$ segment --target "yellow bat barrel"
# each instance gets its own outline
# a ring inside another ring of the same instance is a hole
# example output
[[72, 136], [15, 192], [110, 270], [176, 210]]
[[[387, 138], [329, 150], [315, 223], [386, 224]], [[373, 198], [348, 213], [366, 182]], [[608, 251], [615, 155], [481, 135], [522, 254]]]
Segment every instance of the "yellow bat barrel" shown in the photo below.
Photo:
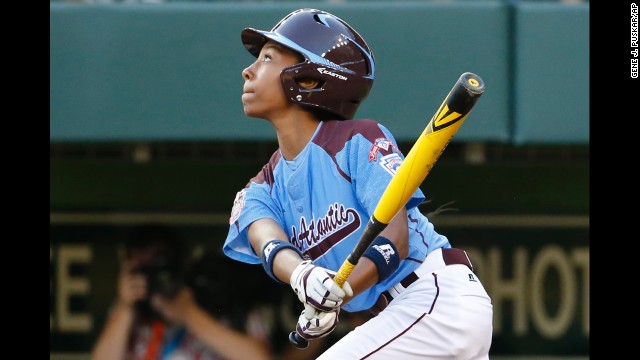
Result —
[[398, 169], [381, 198], [375, 210], [373, 215], [376, 220], [384, 224], [388, 224], [399, 210], [404, 206], [415, 191], [421, 184], [462, 124], [479, 98], [484, 92], [484, 83], [481, 78], [472, 73], [467, 72], [462, 74], [411, 149]]

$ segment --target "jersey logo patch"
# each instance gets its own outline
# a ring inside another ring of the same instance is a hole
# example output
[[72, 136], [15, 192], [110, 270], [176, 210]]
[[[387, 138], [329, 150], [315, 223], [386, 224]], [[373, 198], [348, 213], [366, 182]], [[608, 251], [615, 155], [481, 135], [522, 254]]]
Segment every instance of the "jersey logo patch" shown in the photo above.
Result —
[[237, 193], [233, 203], [233, 205], [229, 222], [230, 225], [237, 221], [243, 208], [245, 205], [245, 197], [246, 191], [247, 190], [243, 189]]
[[368, 161], [372, 161], [376, 160], [378, 152], [382, 149], [386, 151], [390, 151], [392, 149], [393, 143], [389, 140], [385, 138], [379, 138], [374, 141], [374, 142], [372, 146], [369, 151]]
[[395, 153], [391, 153], [380, 158], [379, 165], [389, 173], [393, 176], [395, 175], [396, 171], [401, 164], [402, 163], [402, 159], [400, 158], [399, 154]]

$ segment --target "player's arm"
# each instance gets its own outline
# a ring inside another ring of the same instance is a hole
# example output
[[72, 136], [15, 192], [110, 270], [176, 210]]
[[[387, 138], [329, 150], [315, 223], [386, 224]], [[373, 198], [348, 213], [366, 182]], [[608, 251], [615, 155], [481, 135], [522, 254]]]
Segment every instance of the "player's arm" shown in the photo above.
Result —
[[[353, 291], [353, 296], [345, 298], [345, 303], [370, 287], [375, 285], [380, 281], [379, 270], [375, 263], [369, 257], [363, 256], [358, 263], [349, 277], [349, 281]], [[381, 233], [380, 235], [390, 240], [395, 246], [401, 262], [408, 254], [408, 229], [406, 209], [402, 208], [398, 213]]]
[[[278, 223], [271, 219], [265, 218], [254, 221], [248, 228], [248, 237], [252, 247], [257, 255], [262, 259], [264, 258], [263, 250], [268, 243], [275, 239], [287, 240], [287, 236]], [[303, 260], [299, 253], [290, 248], [284, 248], [277, 253], [277, 260], [273, 259], [273, 273], [281, 282], [288, 283], [293, 271]]]
[[321, 311], [335, 311], [340, 307], [346, 296], [352, 295], [350, 284], [346, 283], [341, 287], [334, 281], [335, 271], [317, 266], [310, 260], [305, 260], [299, 249], [289, 242], [287, 236], [281, 226], [273, 220], [268, 218], [263, 218], [253, 222], [248, 229], [248, 238], [255, 253], [260, 257], [263, 267], [269, 276], [278, 282], [290, 285], [302, 303]]

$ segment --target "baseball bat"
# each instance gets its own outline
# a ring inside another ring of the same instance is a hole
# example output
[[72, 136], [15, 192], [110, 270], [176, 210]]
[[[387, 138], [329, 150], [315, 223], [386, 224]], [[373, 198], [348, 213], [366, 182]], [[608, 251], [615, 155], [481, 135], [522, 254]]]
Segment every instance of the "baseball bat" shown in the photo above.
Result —
[[[334, 277], [334, 281], [342, 287], [364, 253], [371, 243], [385, 228], [418, 188], [429, 173], [448, 144], [466, 119], [485, 89], [483, 80], [476, 74], [469, 72], [465, 72], [459, 78], [408, 153], [383, 193], [358, 242], [354, 249], [343, 263]], [[304, 348], [308, 347], [308, 341], [301, 336], [294, 330], [289, 336], [290, 342], [298, 348]]]

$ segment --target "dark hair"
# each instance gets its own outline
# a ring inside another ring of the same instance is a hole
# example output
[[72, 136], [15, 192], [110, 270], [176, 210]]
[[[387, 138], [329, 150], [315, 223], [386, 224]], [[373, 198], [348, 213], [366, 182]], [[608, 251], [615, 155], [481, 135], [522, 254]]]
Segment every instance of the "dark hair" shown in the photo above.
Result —
[[141, 249], [156, 244], [161, 244], [165, 246], [172, 258], [179, 259], [184, 259], [186, 251], [185, 246], [174, 229], [168, 226], [155, 224], [145, 224], [133, 228], [124, 240], [124, 244], [125, 250], [136, 249]]

